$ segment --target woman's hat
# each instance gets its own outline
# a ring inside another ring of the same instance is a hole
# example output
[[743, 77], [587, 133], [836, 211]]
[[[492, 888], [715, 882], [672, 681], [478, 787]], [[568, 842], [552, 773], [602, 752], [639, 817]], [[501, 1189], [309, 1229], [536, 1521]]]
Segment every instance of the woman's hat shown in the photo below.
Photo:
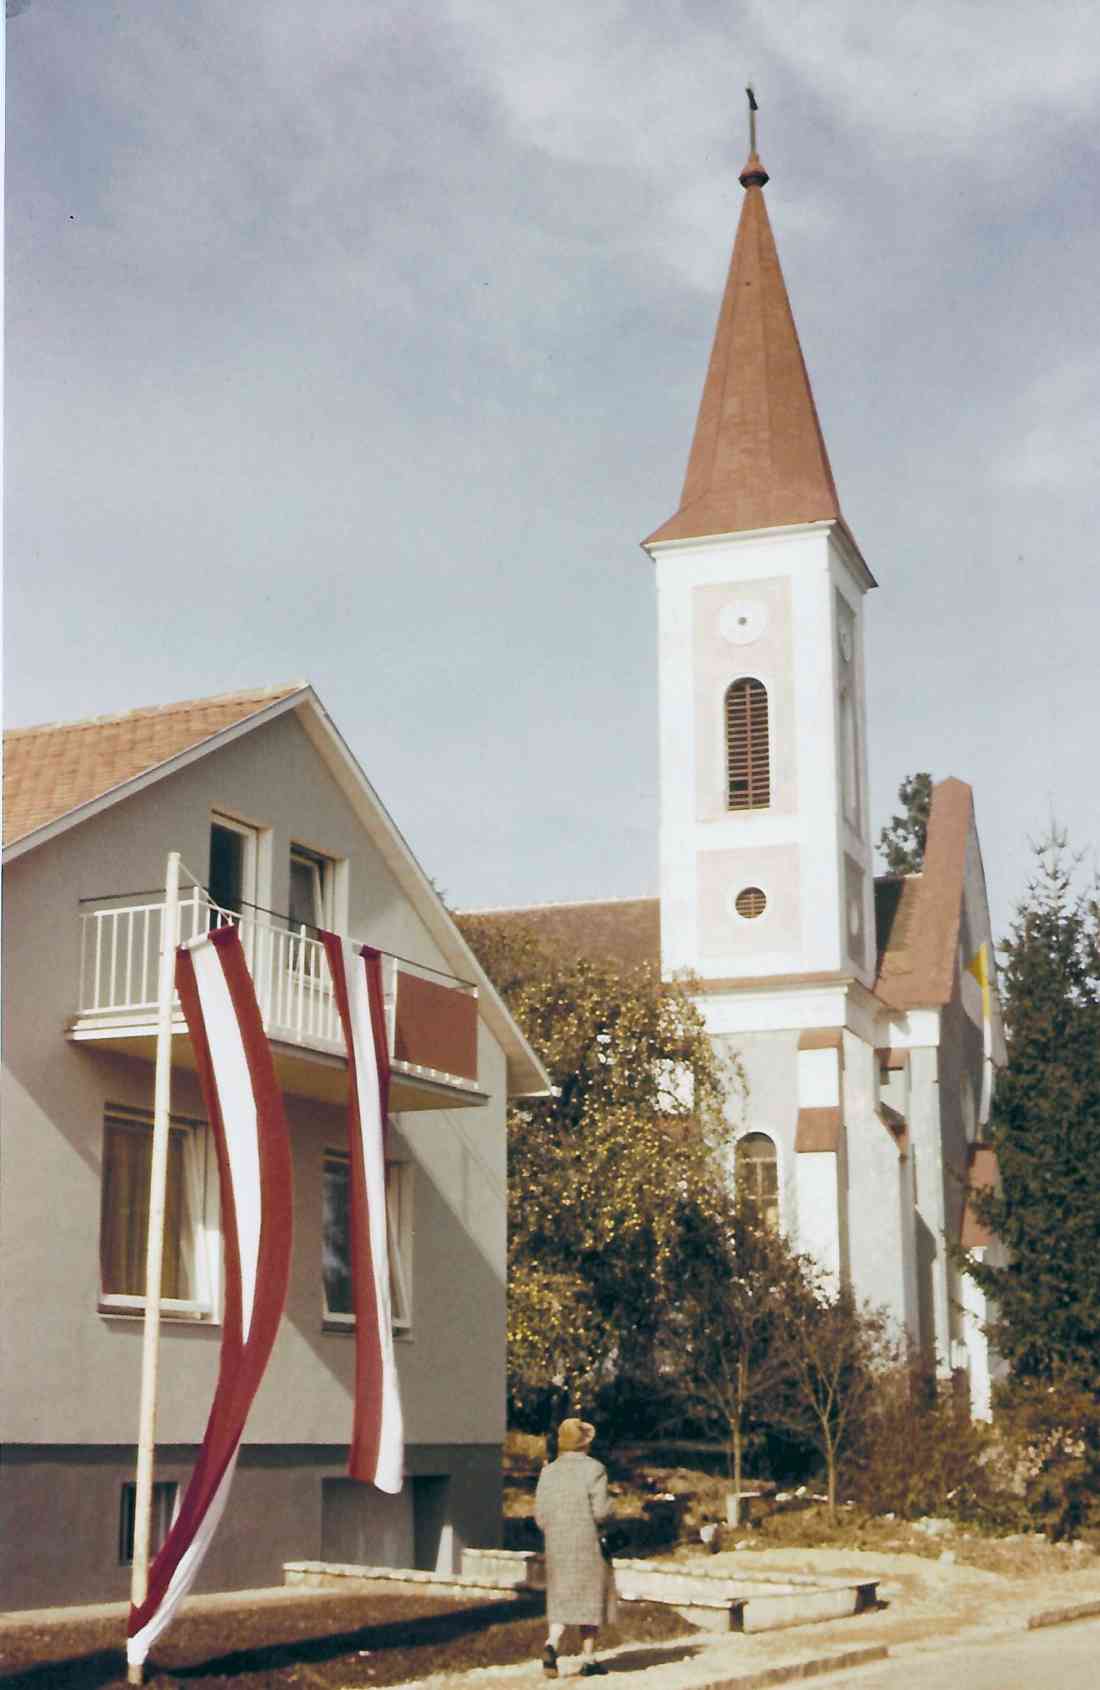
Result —
[[559, 1453], [577, 1452], [586, 1449], [595, 1438], [596, 1430], [593, 1425], [578, 1418], [570, 1417], [561, 1422], [558, 1432], [558, 1447]]

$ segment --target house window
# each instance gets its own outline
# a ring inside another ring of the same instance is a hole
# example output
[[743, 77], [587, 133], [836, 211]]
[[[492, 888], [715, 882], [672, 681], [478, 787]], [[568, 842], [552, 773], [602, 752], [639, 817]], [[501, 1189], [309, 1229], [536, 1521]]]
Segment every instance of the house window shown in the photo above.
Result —
[[746, 677], [734, 681], [726, 691], [725, 706], [727, 808], [733, 810], [768, 807], [770, 800], [769, 712], [767, 690], [759, 680]]
[[747, 1134], [737, 1142], [735, 1154], [735, 1174], [738, 1197], [750, 1210], [758, 1221], [772, 1231], [779, 1231], [778, 1168], [775, 1142], [766, 1134], [756, 1132]]
[[[144, 1302], [153, 1136], [152, 1115], [115, 1106], [104, 1117], [100, 1241], [100, 1307], [107, 1309], [142, 1309]], [[173, 1117], [169, 1125], [161, 1296], [165, 1312], [196, 1316], [212, 1312], [217, 1233], [208, 1213], [214, 1201], [212, 1170], [208, 1166], [209, 1135], [203, 1123]]]
[[288, 927], [291, 935], [288, 962], [290, 972], [303, 976], [314, 988], [325, 983], [329, 977], [319, 933], [333, 928], [333, 892], [334, 864], [332, 860], [292, 843], [290, 856]]
[[[152, 1488], [151, 1511], [150, 1554], [158, 1553], [176, 1517], [179, 1487], [175, 1481], [155, 1481]], [[136, 1483], [126, 1481], [121, 1488], [119, 1527], [119, 1561], [121, 1565], [132, 1565], [134, 1552], [136, 1509]]]
[[212, 902], [221, 909], [240, 915], [245, 904], [254, 901], [255, 852], [255, 835], [253, 830], [226, 817], [216, 817], [211, 824], [208, 875], [208, 889]]
[[[322, 1213], [322, 1273], [325, 1323], [334, 1326], [353, 1326], [355, 1321], [351, 1278], [350, 1161], [346, 1155], [326, 1151], [323, 1169]], [[408, 1330], [411, 1326], [411, 1167], [405, 1163], [387, 1162], [385, 1167], [388, 1252], [392, 1319], [394, 1330]]]
[[289, 923], [292, 931], [297, 932], [303, 927], [314, 929], [330, 929], [332, 925], [333, 881], [334, 864], [331, 860], [293, 843], [290, 850]]

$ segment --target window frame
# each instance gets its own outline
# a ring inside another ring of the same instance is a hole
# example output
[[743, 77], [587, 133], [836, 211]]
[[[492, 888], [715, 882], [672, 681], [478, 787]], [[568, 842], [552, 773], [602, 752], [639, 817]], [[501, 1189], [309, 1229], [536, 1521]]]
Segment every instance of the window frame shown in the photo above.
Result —
[[[413, 1166], [404, 1159], [388, 1157], [385, 1163], [388, 1255], [389, 1263], [392, 1329], [395, 1336], [410, 1336], [413, 1328]], [[323, 1265], [323, 1256], [326, 1242], [324, 1182], [329, 1168], [340, 1166], [349, 1173], [344, 1185], [350, 1205], [350, 1157], [345, 1150], [329, 1146], [324, 1149], [322, 1161], [321, 1276], [322, 1326], [325, 1331], [355, 1331], [356, 1317], [353, 1310], [330, 1309]]]
[[[212, 906], [233, 916], [239, 921], [254, 922], [259, 899], [260, 829], [225, 812], [212, 810], [209, 821], [209, 849], [212, 854], [214, 829], [241, 838], [241, 875], [240, 910], [233, 910], [229, 905], [217, 904], [211, 888], [210, 895]], [[208, 870], [208, 881], [213, 877]]]
[[[756, 1127], [738, 1136], [734, 1146], [734, 1172], [735, 1192], [750, 1205], [757, 1220], [767, 1229], [779, 1233], [782, 1228], [782, 1213], [779, 1144], [773, 1135]], [[755, 1167], [769, 1167], [774, 1170], [775, 1186], [774, 1193], [748, 1189], [742, 1183], [742, 1169], [745, 1165]], [[770, 1144], [771, 1156], [758, 1156], [743, 1153], [744, 1147], [753, 1140]], [[774, 1205], [774, 1224], [769, 1219], [764, 1207]]]
[[[740, 674], [728, 683], [722, 696], [722, 735], [724, 750], [724, 808], [727, 815], [769, 809], [772, 804], [772, 714], [768, 685], [758, 675]], [[736, 757], [743, 757], [745, 766], [746, 798], [745, 802], [734, 802], [733, 788]], [[731, 717], [735, 705], [734, 696], [740, 688], [744, 693], [744, 723], [735, 725]], [[762, 757], [755, 745], [754, 705], [757, 716], [762, 710], [764, 720]], [[762, 798], [754, 795], [757, 787], [763, 792]]]
[[[288, 926], [292, 933], [299, 931], [302, 925], [316, 930], [325, 929], [332, 930], [335, 922], [336, 859], [292, 839], [289, 846], [288, 861]], [[310, 869], [315, 877], [313, 916], [315, 918], [303, 923], [296, 918], [291, 908], [292, 903], [293, 871], [296, 865]]]
[[[154, 1480], [152, 1490], [150, 1554], [156, 1555], [178, 1517], [181, 1497], [181, 1488], [178, 1480]], [[136, 1481], [122, 1481], [120, 1489], [118, 1547], [118, 1565], [126, 1567], [132, 1566], [136, 1525]]]
[[[222, 1267], [219, 1192], [209, 1124], [198, 1118], [174, 1114], [169, 1116], [169, 1133], [183, 1135], [183, 1178], [188, 1186], [188, 1211], [192, 1232], [190, 1244], [196, 1295], [190, 1298], [160, 1297], [162, 1318], [212, 1323], [220, 1318]], [[105, 1291], [104, 1272], [108, 1143], [110, 1128], [148, 1138], [148, 1161], [151, 1168], [154, 1119], [151, 1111], [110, 1103], [104, 1105], [100, 1169], [100, 1216], [98, 1238], [97, 1309], [103, 1315], [143, 1316], [146, 1305], [145, 1292]], [[145, 1250], [141, 1254], [143, 1278]]]

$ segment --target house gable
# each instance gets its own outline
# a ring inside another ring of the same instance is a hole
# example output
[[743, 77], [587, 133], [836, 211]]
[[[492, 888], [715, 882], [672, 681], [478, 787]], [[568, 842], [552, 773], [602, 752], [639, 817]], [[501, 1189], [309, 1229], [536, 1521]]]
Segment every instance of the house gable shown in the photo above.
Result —
[[[6, 736], [5, 809], [13, 819], [4, 861], [10, 862], [183, 772], [201, 759], [212, 759], [247, 734], [258, 753], [262, 745], [261, 731], [291, 713], [331, 780], [335, 783], [448, 970], [477, 986], [482, 1020], [507, 1054], [510, 1095], [542, 1094], [551, 1087], [549, 1077], [459, 932], [432, 885], [311, 686], [305, 683], [74, 723], [19, 730]], [[217, 804], [247, 820], [263, 820], [255, 802], [242, 797], [230, 784], [210, 787]], [[203, 842], [190, 839], [191, 873], [204, 877], [209, 810], [202, 807]], [[269, 771], [273, 791], [288, 781], [287, 771], [276, 758]], [[82, 887], [78, 895], [95, 895], [106, 887]]]
[[190, 701], [68, 723], [55, 723], [7, 731], [4, 736], [4, 860], [9, 860], [59, 831], [202, 755], [237, 732], [246, 731], [286, 709], [309, 690], [305, 682]]

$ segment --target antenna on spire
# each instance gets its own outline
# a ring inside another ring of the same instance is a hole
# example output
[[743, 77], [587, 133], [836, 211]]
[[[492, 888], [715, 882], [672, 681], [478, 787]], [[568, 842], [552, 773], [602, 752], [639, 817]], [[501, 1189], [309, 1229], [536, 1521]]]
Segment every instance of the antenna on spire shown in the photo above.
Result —
[[759, 109], [755, 94], [751, 83], [746, 86], [745, 91], [748, 99], [749, 113], [750, 153], [755, 154], [756, 150], [756, 113]]

